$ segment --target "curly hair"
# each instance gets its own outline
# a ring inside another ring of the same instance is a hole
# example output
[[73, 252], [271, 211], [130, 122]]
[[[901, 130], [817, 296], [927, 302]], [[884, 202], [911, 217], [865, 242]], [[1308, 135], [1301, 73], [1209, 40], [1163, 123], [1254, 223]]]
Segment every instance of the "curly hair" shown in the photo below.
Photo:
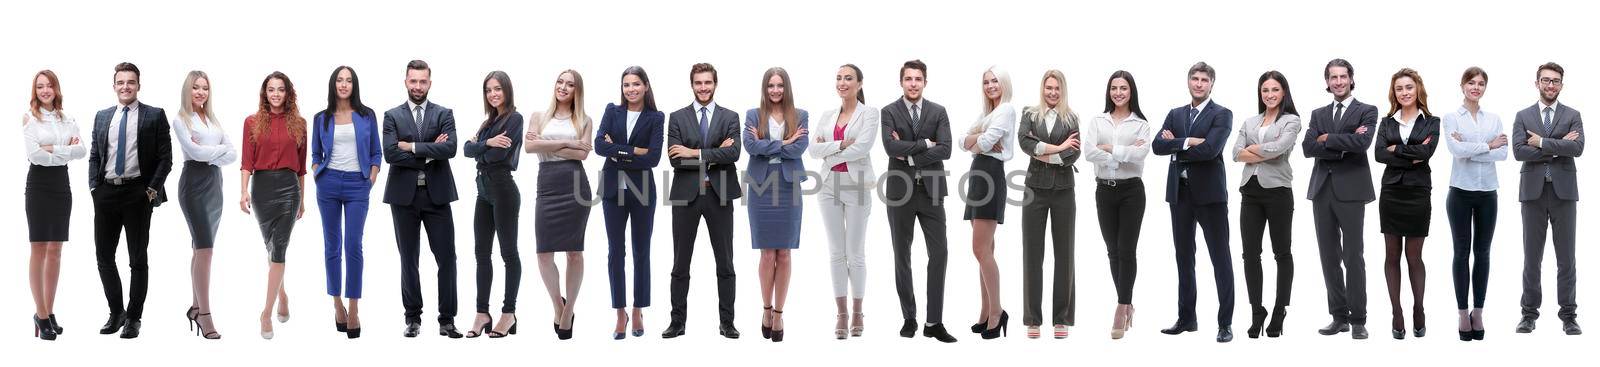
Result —
[[267, 76], [263, 81], [259, 93], [258, 111], [249, 118], [253, 123], [253, 129], [248, 132], [248, 138], [251, 143], [257, 142], [258, 137], [266, 133], [272, 116], [270, 103], [267, 97], [267, 85], [274, 79], [282, 81], [286, 91], [282, 114], [286, 116], [286, 127], [290, 136], [295, 142], [297, 147], [305, 145], [306, 137], [306, 120], [300, 116], [297, 105], [297, 96], [292, 82], [284, 73], [276, 71]]

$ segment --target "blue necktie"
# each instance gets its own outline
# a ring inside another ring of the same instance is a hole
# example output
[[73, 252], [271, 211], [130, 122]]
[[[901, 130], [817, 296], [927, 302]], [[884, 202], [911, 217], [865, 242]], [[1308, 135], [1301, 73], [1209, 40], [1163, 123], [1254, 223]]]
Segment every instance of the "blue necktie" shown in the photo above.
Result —
[[702, 135], [702, 148], [709, 148], [714, 146], [710, 141], [709, 134], [708, 115], [706, 107], [701, 107], [699, 110], [701, 116], [699, 120], [700, 128]]
[[115, 157], [114, 172], [119, 177], [123, 175], [125, 171], [125, 163], [126, 159], [125, 154], [127, 147], [126, 127], [130, 108], [126, 106], [121, 109], [122, 115], [118, 128], [117, 152]]
[[1186, 133], [1188, 129], [1192, 129], [1192, 126], [1195, 122], [1199, 112], [1198, 108], [1191, 107], [1188, 114], [1189, 122], [1188, 126], [1186, 129]]
[[[1543, 123], [1547, 135], [1552, 135], [1554, 133], [1552, 123], [1552, 117], [1553, 107], [1545, 107], [1543, 110]], [[1550, 165], [1546, 163], [1545, 178], [1546, 182], [1550, 182], [1552, 179]], [[1544, 138], [1546, 139], [1550, 138], [1548, 136]], [[1541, 142], [1541, 149], [1542, 147], [1542, 140]]]

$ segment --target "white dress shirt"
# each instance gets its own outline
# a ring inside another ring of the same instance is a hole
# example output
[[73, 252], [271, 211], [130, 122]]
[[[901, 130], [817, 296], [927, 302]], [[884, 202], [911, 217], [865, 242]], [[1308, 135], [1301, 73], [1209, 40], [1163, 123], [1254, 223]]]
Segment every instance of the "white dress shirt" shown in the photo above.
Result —
[[[1502, 134], [1502, 123], [1497, 115], [1479, 110], [1475, 117], [1464, 105], [1453, 113], [1445, 114], [1442, 118], [1441, 138], [1445, 139], [1445, 146], [1453, 156], [1450, 183], [1452, 187], [1470, 191], [1495, 191], [1498, 187], [1498, 179], [1494, 162], [1507, 160], [1510, 143], [1491, 150], [1488, 145], [1489, 141]], [[1461, 140], [1456, 140], [1452, 134], [1461, 134]]]
[[[84, 158], [88, 153], [87, 142], [79, 137], [79, 130], [73, 118], [63, 116], [56, 111], [40, 110], [40, 118], [35, 118], [31, 112], [24, 114], [24, 126], [23, 131], [24, 147], [28, 161], [33, 165], [46, 166], [64, 166], [69, 161]], [[52, 151], [45, 151], [40, 145], [52, 145]], [[79, 138], [79, 144], [68, 144], [73, 138]]]
[[185, 160], [204, 162], [217, 166], [229, 165], [238, 159], [238, 150], [234, 148], [225, 131], [217, 121], [203, 122], [201, 117], [197, 112], [190, 115], [176, 119], [177, 123], [172, 130], [179, 145]]
[[626, 115], [625, 129], [624, 133], [625, 135], [619, 140], [613, 142], [615, 143], [625, 145], [627, 140], [629, 139], [642, 113], [639, 111], [628, 111]]
[[[1093, 164], [1097, 179], [1121, 179], [1141, 177], [1145, 161], [1150, 151], [1151, 128], [1148, 122], [1134, 114], [1130, 114], [1125, 120], [1113, 121], [1110, 113], [1100, 113], [1090, 120], [1088, 124], [1080, 128], [1083, 147], [1082, 153], [1085, 159]], [[1099, 148], [1100, 143], [1110, 145], [1113, 149], [1109, 152]], [[1135, 141], [1143, 139], [1146, 144], [1135, 146]]]
[[1397, 121], [1397, 125], [1401, 142], [1399, 145], [1403, 145], [1408, 144], [1411, 133], [1416, 123], [1422, 116], [1420, 109], [1417, 115], [1413, 116], [1413, 118], [1408, 120], [1402, 117], [1403, 110], [1396, 112], [1392, 117]]
[[[105, 179], [139, 177], [141, 173], [139, 165], [138, 137], [138, 130], [141, 104], [135, 101], [132, 105], [116, 105], [107, 129], [107, 150], [108, 154], [104, 165]], [[123, 108], [128, 108], [127, 117], [127, 123], [125, 128], [126, 140], [126, 146], [118, 146], [119, 126], [124, 116]], [[116, 173], [116, 155], [119, 150], [124, 153], [124, 172], [119, 177]]]
[[[972, 131], [977, 131], [977, 136], [975, 148], [981, 151], [980, 155], [986, 155], [1006, 162], [1014, 155], [1016, 140], [1011, 138], [1014, 134], [1018, 118], [1017, 111], [1011, 103], [1002, 103], [993, 110], [974, 122], [969, 130], [968, 136], [974, 135]], [[998, 152], [990, 151], [997, 143], [1003, 148]]]
[[[910, 101], [903, 96], [901, 100], [906, 104], [908, 113], [914, 114], [907, 117], [912, 119], [912, 124], [913, 130], [920, 129], [920, 124], [924, 121], [920, 121], [927, 111], [922, 108], [924, 99], [919, 99], [915, 101]], [[929, 149], [937, 145], [932, 139], [924, 139], [923, 141]], [[908, 165], [915, 166], [916, 164], [913, 157], [907, 156], [906, 158]], [[915, 109], [915, 113], [911, 112]]]

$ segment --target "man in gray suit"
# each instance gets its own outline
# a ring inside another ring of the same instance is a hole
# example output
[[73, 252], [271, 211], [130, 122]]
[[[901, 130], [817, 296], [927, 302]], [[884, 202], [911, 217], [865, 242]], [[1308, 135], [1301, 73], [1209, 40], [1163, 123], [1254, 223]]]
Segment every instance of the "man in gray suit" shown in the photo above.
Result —
[[1312, 211], [1332, 322], [1318, 332], [1323, 335], [1334, 335], [1350, 330], [1354, 339], [1366, 339], [1368, 334], [1364, 326], [1366, 319], [1366, 284], [1362, 237], [1365, 205], [1375, 199], [1366, 151], [1374, 138], [1378, 112], [1375, 106], [1359, 102], [1352, 98], [1354, 67], [1346, 60], [1334, 59], [1325, 66], [1324, 73], [1327, 90], [1334, 98], [1332, 104], [1313, 110], [1303, 143], [1304, 156], [1315, 159], [1307, 197], [1314, 202]]
[[1575, 320], [1576, 296], [1575, 245], [1576, 203], [1579, 199], [1574, 158], [1582, 154], [1584, 145], [1581, 117], [1578, 111], [1557, 101], [1563, 85], [1564, 68], [1552, 62], [1539, 66], [1535, 83], [1541, 94], [1540, 102], [1517, 113], [1512, 130], [1513, 153], [1516, 159], [1523, 162], [1519, 196], [1523, 221], [1525, 258], [1523, 274], [1522, 317], [1516, 328], [1516, 333], [1532, 333], [1542, 300], [1541, 269], [1547, 226], [1551, 229], [1557, 263], [1558, 317], [1563, 321], [1563, 331], [1568, 335], [1581, 335], [1581, 329]]
[[672, 207], [673, 264], [671, 272], [671, 321], [662, 338], [674, 338], [685, 334], [690, 276], [689, 270], [701, 220], [705, 221], [716, 270], [718, 299], [719, 335], [735, 340], [742, 335], [734, 326], [736, 285], [732, 246], [734, 220], [733, 201], [742, 196], [736, 166], [741, 150], [740, 120], [737, 113], [714, 101], [718, 81], [716, 69], [709, 63], [698, 63], [691, 67], [691, 84], [695, 102], [670, 114], [667, 129], [668, 156], [673, 175], [667, 188], [667, 204]]
[[950, 121], [943, 107], [922, 97], [927, 68], [919, 59], [904, 62], [899, 73], [904, 96], [881, 109], [882, 141], [886, 154], [890, 157], [884, 192], [895, 264], [895, 281], [904, 320], [899, 336], [913, 338], [919, 325], [916, 321], [916, 300], [911, 269], [911, 249], [916, 224], [920, 222], [927, 250], [927, 323], [922, 325], [923, 335], [946, 343], [956, 342], [943, 325], [942, 317], [945, 275], [948, 261], [944, 200], [947, 193], [944, 163], [951, 155]]

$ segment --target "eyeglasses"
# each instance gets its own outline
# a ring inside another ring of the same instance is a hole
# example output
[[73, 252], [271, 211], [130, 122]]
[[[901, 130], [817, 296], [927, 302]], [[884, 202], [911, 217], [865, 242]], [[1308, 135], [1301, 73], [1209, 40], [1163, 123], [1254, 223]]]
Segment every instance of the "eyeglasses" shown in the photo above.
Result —
[[1548, 86], [1558, 86], [1562, 85], [1562, 79], [1556, 78], [1542, 78], [1538, 80], [1540, 84]]

